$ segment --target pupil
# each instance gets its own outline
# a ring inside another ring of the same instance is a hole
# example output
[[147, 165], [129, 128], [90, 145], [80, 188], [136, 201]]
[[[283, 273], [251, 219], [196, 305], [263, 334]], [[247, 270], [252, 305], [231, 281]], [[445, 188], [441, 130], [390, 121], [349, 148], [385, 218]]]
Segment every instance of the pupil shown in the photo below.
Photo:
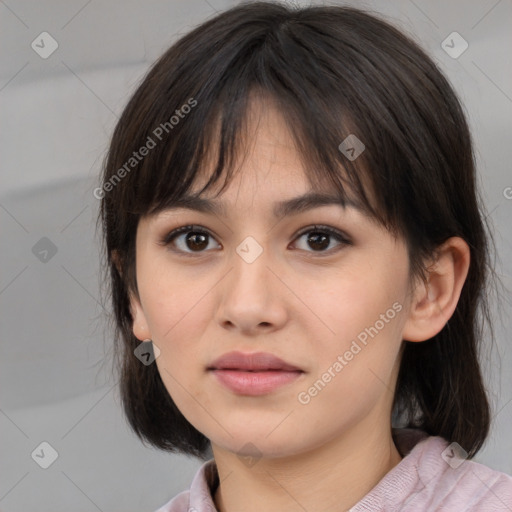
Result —
[[[314, 246], [318, 244], [318, 238], [322, 239], [322, 242], [320, 243], [320, 247], [315, 247], [320, 249], [324, 249], [329, 246], [328, 239], [329, 237], [323, 234], [319, 233], [315, 233], [308, 237], [308, 243], [313, 244], [313, 248], [315, 248]], [[325, 243], [327, 240], [327, 244]]]
[[[207, 241], [206, 240], [207, 236], [203, 234], [190, 232], [192, 233], [191, 235], [187, 237], [187, 243], [192, 240], [193, 247], [188, 246], [191, 250], [195, 250], [194, 247], [197, 249], [197, 248], [202, 249], [208, 245]], [[197, 242], [197, 238], [201, 238], [203, 242]]]

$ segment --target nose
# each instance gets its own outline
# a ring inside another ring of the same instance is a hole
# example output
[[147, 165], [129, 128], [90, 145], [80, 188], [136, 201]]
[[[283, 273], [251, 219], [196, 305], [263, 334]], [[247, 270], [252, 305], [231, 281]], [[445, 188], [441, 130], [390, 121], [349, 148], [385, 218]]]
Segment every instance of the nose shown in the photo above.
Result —
[[256, 334], [261, 331], [267, 332], [282, 328], [288, 316], [287, 298], [291, 295], [283, 281], [286, 281], [275, 260], [266, 248], [251, 237], [247, 237], [237, 248], [230, 260], [231, 268], [218, 287], [218, 302], [217, 316], [219, 324], [227, 329], [240, 331], [246, 334]]

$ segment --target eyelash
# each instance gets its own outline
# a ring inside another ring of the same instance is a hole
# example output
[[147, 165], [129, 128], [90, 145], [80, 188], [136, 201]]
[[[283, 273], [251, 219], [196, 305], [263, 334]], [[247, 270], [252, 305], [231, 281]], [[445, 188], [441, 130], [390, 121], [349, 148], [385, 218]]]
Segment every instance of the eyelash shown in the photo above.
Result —
[[[325, 251], [305, 251], [310, 252], [321, 257], [324, 254], [330, 255], [339, 250], [345, 245], [351, 245], [352, 243], [344, 233], [328, 226], [320, 225], [314, 225], [300, 231], [296, 236], [294, 240], [299, 238], [306, 234], [314, 232], [315, 233], [325, 234], [333, 238], [341, 244], [341, 246], [334, 250], [330, 249]], [[173, 230], [164, 236], [160, 243], [162, 246], [169, 246], [180, 234], [192, 232], [196, 234], [202, 234], [215, 239], [215, 237], [207, 230], [195, 225], [186, 225]], [[191, 252], [183, 251], [179, 249], [172, 248], [171, 251], [193, 257], [200, 256], [209, 251], [203, 250], [204, 251]]]

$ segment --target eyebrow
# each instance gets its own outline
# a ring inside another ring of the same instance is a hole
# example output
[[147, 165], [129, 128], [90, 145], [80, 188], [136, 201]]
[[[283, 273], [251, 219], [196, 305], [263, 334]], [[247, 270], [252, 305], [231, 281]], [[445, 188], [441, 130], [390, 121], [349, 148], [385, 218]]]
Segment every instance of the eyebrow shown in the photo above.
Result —
[[[333, 194], [313, 192], [309, 192], [299, 196], [275, 203], [273, 209], [273, 214], [276, 219], [280, 219], [287, 216], [300, 213], [306, 211], [323, 206], [332, 205], [340, 206], [343, 208], [351, 207], [368, 217], [368, 213], [359, 203], [339, 195]], [[166, 211], [174, 209], [181, 208], [227, 217], [227, 211], [225, 205], [221, 202], [210, 199], [200, 197], [196, 195], [186, 195], [174, 200], [164, 206], [162, 210]]]

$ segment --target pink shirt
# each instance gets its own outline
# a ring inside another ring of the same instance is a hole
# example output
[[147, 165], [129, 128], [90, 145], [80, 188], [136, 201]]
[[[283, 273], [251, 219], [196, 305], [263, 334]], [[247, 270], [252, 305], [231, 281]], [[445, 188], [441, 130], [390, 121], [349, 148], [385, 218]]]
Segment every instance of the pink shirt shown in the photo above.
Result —
[[[411, 429], [393, 429], [394, 440], [403, 460], [385, 475], [370, 492], [351, 508], [349, 512], [431, 512], [436, 511], [451, 512], [472, 511], [485, 512], [512, 511], [512, 477], [504, 473], [493, 470], [486, 466], [460, 457], [456, 449], [441, 437], [428, 436], [422, 431]], [[212, 497], [218, 485], [218, 475], [214, 458], [203, 464], [195, 475], [189, 490], [180, 493], [155, 512], [217, 512]]]

